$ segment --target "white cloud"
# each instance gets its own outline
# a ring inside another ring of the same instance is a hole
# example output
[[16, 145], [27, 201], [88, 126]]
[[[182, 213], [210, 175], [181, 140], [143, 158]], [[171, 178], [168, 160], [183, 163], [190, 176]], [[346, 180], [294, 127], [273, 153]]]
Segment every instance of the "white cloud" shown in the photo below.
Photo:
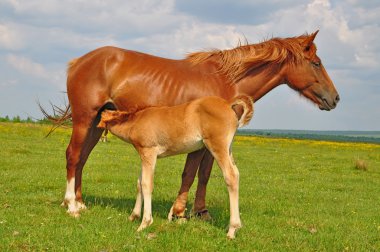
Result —
[[19, 33], [18, 33], [11, 27], [0, 23], [0, 48], [2, 48], [8, 50], [14, 50], [18, 49], [22, 47], [22, 38]]
[[38, 15], [42, 14], [51, 15], [55, 15], [61, 13], [76, 13], [81, 11], [85, 14], [89, 12], [101, 12], [105, 13], [119, 9], [127, 11], [132, 11], [137, 14], [141, 14], [146, 13], [150, 14], [171, 12], [174, 8], [175, 0], [131, 0], [127, 1], [121, 0], [111, 0], [107, 1], [99, 0], [84, 0], [80, 1], [70, 0], [63, 1], [59, 0], [52, 0], [48, 1], [40, 0], [30, 0], [26, 1], [20, 0], [6, 0], [4, 2], [13, 7], [17, 13], [25, 13], [29, 14], [34, 13]]
[[[6, 61], [8, 64], [19, 72], [31, 78], [36, 78], [43, 79], [45, 82], [54, 84], [61, 87], [63, 83], [64, 77], [65, 75], [63, 71], [58, 70], [46, 69], [45, 66], [30, 59], [21, 55], [10, 54], [6, 56]], [[27, 85], [30, 80], [23, 84]]]
[[237, 44], [237, 39], [242, 36], [236, 29], [234, 26], [230, 26], [214, 24], [206, 24], [194, 21], [190, 23], [185, 23], [176, 29], [167, 33], [161, 34], [156, 34], [128, 41], [127, 44], [132, 44], [135, 46], [141, 45], [146, 45], [146, 50], [159, 55], [168, 57], [183, 58], [185, 54], [196, 51], [218, 48], [231, 48]]
[[11, 54], [7, 56], [7, 62], [13, 67], [23, 73], [41, 78], [48, 78], [49, 76], [48, 72], [46, 70], [43, 65], [37, 63], [25, 57], [21, 56], [17, 56], [13, 54]]
[[104, 34], [129, 35], [151, 32], [158, 32], [164, 30], [170, 26], [177, 25], [179, 19], [184, 17], [179, 13], [173, 13], [175, 0], [132, 0], [128, 1], [120, 0], [101, 1], [103, 0], [87, 1], [78, 1], [68, 0], [64, 1], [54, 0], [47, 1], [41, 0], [31, 0], [27, 1], [9, 0], [4, 3], [15, 13], [21, 23], [43, 27], [59, 27], [67, 30], [80, 32], [84, 31]]
[[0, 82], [0, 88], [3, 88], [15, 86], [18, 84], [18, 80], [14, 79], [10, 79], [12, 80], [7, 80]]
[[[273, 91], [258, 103], [259, 121], [253, 121], [262, 127], [293, 127], [292, 120], [286, 119], [288, 113], [297, 115], [299, 127], [310, 128], [311, 121], [310, 117], [317, 118], [312, 124], [313, 128], [328, 127], [323, 118], [331, 118], [337, 115], [335, 128], [341, 125], [349, 125], [349, 112], [342, 113], [352, 108], [363, 111], [369, 111], [373, 118], [380, 118], [364, 106], [375, 107], [379, 97], [377, 83], [379, 77], [380, 59], [380, 5], [377, 1], [335, 0], [281, 1], [277, 0], [257, 1], [242, 0], [232, 1], [188, 1], [162, 0], [109, 0], [80, 0], [31, 0], [27, 1], [15, 0], [0, 0], [0, 86], [9, 91], [23, 85], [38, 87], [34, 92], [41, 93], [49, 89], [49, 97], [64, 90], [66, 62], [71, 59], [103, 45], [112, 45], [145, 52], [165, 57], [182, 58], [186, 53], [214, 48], [230, 48], [236, 45], [238, 39], [244, 39], [245, 35], [251, 43], [259, 42], [266, 38], [296, 36], [320, 29], [316, 42], [322, 60], [341, 94], [342, 100], [337, 109], [328, 113], [322, 113], [300, 98], [286, 87]], [[283, 118], [282, 125], [274, 125], [277, 116]], [[358, 99], [351, 93], [359, 94], [372, 99]], [[33, 106], [25, 104], [26, 110]]]

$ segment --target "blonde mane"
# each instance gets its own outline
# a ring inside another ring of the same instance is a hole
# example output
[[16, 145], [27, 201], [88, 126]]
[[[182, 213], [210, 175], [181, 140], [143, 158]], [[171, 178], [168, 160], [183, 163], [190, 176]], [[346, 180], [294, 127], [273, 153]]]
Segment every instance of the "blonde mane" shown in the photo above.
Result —
[[[221, 72], [225, 74], [235, 83], [242, 79], [249, 71], [268, 64], [281, 64], [287, 62], [297, 64], [304, 57], [303, 48], [301, 45], [302, 41], [308, 36], [307, 34], [298, 37], [288, 38], [275, 38], [256, 44], [239, 45], [235, 48], [226, 50], [220, 50], [216, 49], [209, 51], [205, 51], [192, 53], [187, 56], [186, 60], [196, 65], [212, 59], [218, 62]], [[311, 50], [314, 54], [316, 50], [314, 43]]]

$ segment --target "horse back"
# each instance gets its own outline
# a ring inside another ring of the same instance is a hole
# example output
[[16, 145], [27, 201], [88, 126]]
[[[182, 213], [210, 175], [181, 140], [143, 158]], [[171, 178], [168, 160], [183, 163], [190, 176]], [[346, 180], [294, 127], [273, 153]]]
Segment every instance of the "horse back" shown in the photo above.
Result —
[[234, 96], [236, 92], [236, 87], [230, 84], [225, 77], [218, 74], [216, 66], [211, 62], [195, 65], [186, 60], [178, 60], [168, 59], [134, 51], [109, 46], [97, 49], [71, 62], [68, 69], [67, 90], [70, 104], [74, 115], [76, 108], [83, 109], [99, 110], [108, 102], [112, 103], [117, 110], [128, 110], [134, 107], [138, 109], [151, 106], [171, 106], [181, 104], [201, 97], [213, 95], [228, 99]]

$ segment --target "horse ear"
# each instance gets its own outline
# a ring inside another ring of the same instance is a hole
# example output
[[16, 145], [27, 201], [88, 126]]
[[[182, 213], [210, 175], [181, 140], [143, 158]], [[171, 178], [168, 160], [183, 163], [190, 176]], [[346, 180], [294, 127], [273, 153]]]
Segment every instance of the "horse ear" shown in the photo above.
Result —
[[305, 51], [309, 51], [309, 50], [312, 45], [315, 38], [319, 31], [318, 29], [317, 31], [306, 37], [304, 41], [302, 41], [302, 45]]

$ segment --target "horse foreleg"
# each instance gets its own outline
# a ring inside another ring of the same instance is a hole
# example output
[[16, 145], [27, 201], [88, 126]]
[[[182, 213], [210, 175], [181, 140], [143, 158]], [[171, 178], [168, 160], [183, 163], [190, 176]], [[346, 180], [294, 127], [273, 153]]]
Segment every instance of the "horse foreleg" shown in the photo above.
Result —
[[209, 220], [212, 218], [211, 217], [206, 207], [206, 201], [205, 203], [207, 185], [209, 180], [213, 164], [214, 159], [210, 152], [211, 151], [206, 150], [202, 160], [201, 161], [198, 172], [198, 182], [193, 211], [193, 212], [196, 217], [199, 217], [203, 220]]
[[182, 174], [182, 180], [181, 187], [179, 191], [178, 195], [168, 215], [168, 219], [170, 222], [173, 218], [184, 218], [185, 216], [186, 204], [189, 190], [194, 181], [197, 170], [202, 159], [206, 149], [202, 149], [188, 154], [185, 165], [184, 170]]

